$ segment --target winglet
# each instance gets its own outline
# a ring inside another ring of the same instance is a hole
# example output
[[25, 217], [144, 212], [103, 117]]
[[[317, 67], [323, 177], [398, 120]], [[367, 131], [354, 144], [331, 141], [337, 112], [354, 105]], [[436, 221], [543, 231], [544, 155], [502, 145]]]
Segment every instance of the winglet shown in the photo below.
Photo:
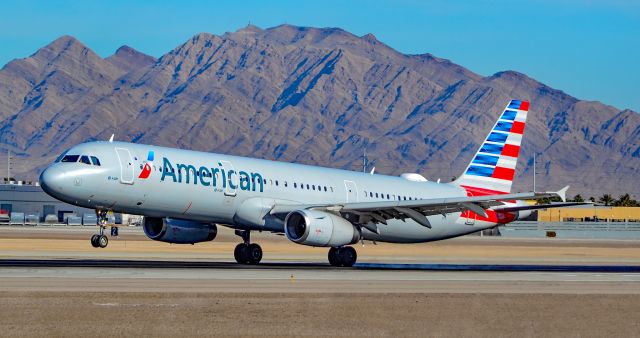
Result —
[[566, 186], [555, 193], [561, 198], [562, 202], [566, 202], [566, 193], [569, 188], [569, 186]]
[[110, 138], [109, 137], [109, 142], [112, 143], [114, 139], [115, 134], [112, 134]]

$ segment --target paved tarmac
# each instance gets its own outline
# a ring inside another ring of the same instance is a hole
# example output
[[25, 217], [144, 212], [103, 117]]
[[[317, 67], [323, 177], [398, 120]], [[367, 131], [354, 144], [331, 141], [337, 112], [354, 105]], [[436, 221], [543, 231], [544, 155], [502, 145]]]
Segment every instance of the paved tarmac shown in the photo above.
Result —
[[282, 237], [265, 234], [254, 236], [265, 248], [265, 264], [250, 266], [234, 264], [231, 252], [238, 239], [227, 231], [213, 242], [194, 246], [175, 246], [148, 240], [136, 229], [123, 229], [121, 238], [112, 240], [107, 249], [92, 249], [87, 240], [93, 229], [63, 228], [0, 229], [0, 331], [3, 336], [37, 337], [48, 336], [80, 337], [91, 336], [359, 336], [365, 337], [436, 336], [494, 337], [499, 336], [555, 336], [560, 337], [639, 336], [640, 329], [640, 246], [638, 241], [580, 241], [545, 239], [525, 240], [469, 237], [427, 244], [403, 245], [358, 246], [359, 262], [354, 268], [332, 268], [326, 262], [326, 250], [290, 244]]
[[[239, 265], [234, 263], [118, 260], [0, 260], [0, 291], [75, 291], [156, 292], [159, 288], [168, 292], [247, 292], [252, 293], [275, 292], [327, 292], [350, 293], [408, 292], [413, 293], [437, 292], [458, 293], [545, 293], [580, 294], [640, 294], [640, 266], [528, 266], [506, 265], [497, 266], [449, 265], [425, 265], [420, 269], [414, 265], [407, 269], [399, 269], [398, 264], [377, 264], [373, 267], [363, 264], [354, 268], [335, 268], [319, 263], [269, 263], [256, 266]], [[553, 272], [543, 270], [552, 267]]]

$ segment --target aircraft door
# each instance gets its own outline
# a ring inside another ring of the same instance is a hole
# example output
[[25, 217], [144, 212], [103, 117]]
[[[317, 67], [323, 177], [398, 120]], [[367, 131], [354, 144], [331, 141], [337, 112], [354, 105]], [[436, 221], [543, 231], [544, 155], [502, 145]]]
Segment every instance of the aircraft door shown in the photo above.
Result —
[[125, 148], [115, 148], [116, 153], [120, 164], [121, 173], [120, 174], [120, 183], [125, 184], [134, 184], [134, 167], [133, 160], [131, 154], [129, 150]]
[[239, 185], [239, 175], [235, 170], [231, 162], [222, 159], [219, 163], [225, 171], [224, 180], [225, 178], [225, 183], [223, 184], [224, 188], [224, 195], [232, 197], [236, 196]]
[[346, 193], [346, 202], [348, 203], [353, 202], [357, 202], [358, 200], [358, 195], [356, 183], [354, 181], [344, 180], [345, 187]]

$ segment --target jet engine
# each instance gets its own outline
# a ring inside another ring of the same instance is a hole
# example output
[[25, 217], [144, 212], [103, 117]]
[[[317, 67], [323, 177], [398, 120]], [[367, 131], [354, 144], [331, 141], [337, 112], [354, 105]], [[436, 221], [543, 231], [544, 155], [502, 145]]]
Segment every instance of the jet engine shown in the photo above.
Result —
[[143, 225], [144, 232], [147, 237], [153, 240], [178, 244], [192, 244], [200, 242], [212, 241], [217, 236], [217, 228], [216, 224], [169, 218], [145, 217]]
[[345, 245], [357, 243], [361, 237], [360, 231], [351, 223], [338, 215], [327, 212], [315, 210], [297, 210], [288, 214], [285, 220], [284, 225], [285, 233], [288, 239], [296, 243], [304, 245], [320, 247], [337, 247]]

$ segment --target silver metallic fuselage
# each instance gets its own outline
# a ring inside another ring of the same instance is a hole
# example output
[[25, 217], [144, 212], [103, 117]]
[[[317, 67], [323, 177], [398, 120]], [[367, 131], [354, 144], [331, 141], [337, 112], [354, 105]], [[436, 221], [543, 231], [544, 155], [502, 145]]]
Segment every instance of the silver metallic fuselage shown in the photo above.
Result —
[[[216, 223], [242, 229], [283, 232], [283, 220], [268, 213], [273, 204], [286, 205], [340, 204], [347, 202], [374, 202], [402, 198], [425, 199], [468, 196], [465, 190], [453, 184], [411, 181], [404, 178], [234, 156], [120, 142], [89, 142], [71, 148], [66, 154], [97, 156], [100, 160], [101, 166], [57, 162], [48, 167], [40, 177], [41, 184], [47, 193], [63, 201], [85, 207], [155, 217], [167, 217]], [[432, 241], [459, 236], [495, 226], [497, 224], [460, 217], [460, 212], [444, 215], [429, 216], [430, 229], [410, 220], [389, 220], [387, 225], [378, 224], [378, 235], [363, 228], [363, 239], [403, 243]], [[148, 178], [139, 178], [145, 165], [149, 162], [149, 151], [153, 151], [153, 164]], [[175, 170], [178, 164], [193, 166], [197, 171], [168, 172], [166, 162]], [[242, 182], [241, 177], [247, 177], [251, 182]], [[216, 173], [216, 185], [213, 184], [214, 175], [206, 175]]]

